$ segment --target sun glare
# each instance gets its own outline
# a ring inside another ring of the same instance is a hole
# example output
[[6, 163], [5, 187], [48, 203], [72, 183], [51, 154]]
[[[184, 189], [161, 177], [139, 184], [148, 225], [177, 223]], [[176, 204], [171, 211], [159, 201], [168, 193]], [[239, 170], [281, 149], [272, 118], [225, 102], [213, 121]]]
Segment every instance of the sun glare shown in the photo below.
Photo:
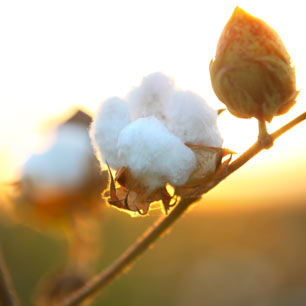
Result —
[[[55, 118], [61, 118], [77, 106], [94, 113], [102, 100], [112, 96], [125, 96], [133, 86], [138, 84], [143, 76], [156, 71], [160, 71], [174, 78], [178, 87], [196, 92], [201, 95], [216, 109], [224, 107], [217, 99], [211, 88], [208, 67], [209, 63], [215, 52], [219, 35], [237, 4], [251, 14], [262, 18], [280, 34], [296, 67], [297, 84], [301, 91], [297, 103], [287, 115], [275, 118], [268, 128], [272, 131], [305, 109], [303, 89], [306, 67], [305, 57], [306, 51], [299, 32], [305, 28], [303, 1], [292, 0], [288, 6], [288, 1], [219, 1], [209, 2], [193, 0], [189, 1], [164, 1], [160, 0], [149, 3], [137, 0], [129, 1], [95, 1], [88, 3], [69, 1], [55, 1], [48, 3], [34, 0], [28, 1], [2, 2], [0, 10], [0, 38], [3, 46], [0, 51], [0, 76], [1, 88], [0, 99], [2, 107], [0, 124], [1, 132], [0, 138], [1, 166], [0, 180], [13, 176], [17, 168], [29, 153], [36, 149], [41, 139], [39, 133], [53, 124]], [[257, 139], [257, 120], [240, 120], [225, 112], [220, 115], [219, 126], [224, 138], [224, 146], [238, 153], [242, 152]], [[301, 140], [306, 129], [302, 127], [275, 144], [273, 157], [286, 169], [287, 159], [298, 151], [301, 165], [306, 146]], [[258, 163], [256, 167], [271, 170], [268, 166], [271, 160], [263, 153], [262, 163]]]

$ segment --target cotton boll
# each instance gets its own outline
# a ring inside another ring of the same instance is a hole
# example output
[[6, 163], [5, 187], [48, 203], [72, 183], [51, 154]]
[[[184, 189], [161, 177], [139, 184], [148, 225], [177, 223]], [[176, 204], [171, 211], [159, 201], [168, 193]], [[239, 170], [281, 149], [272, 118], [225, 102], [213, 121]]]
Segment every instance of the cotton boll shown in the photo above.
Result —
[[81, 125], [75, 124], [67, 124], [60, 127], [57, 134], [54, 142], [48, 150], [42, 153], [32, 155], [25, 164], [23, 170], [22, 180], [31, 183], [31, 187], [36, 191], [41, 191], [49, 189], [66, 191], [81, 186], [88, 176], [90, 159], [92, 155], [92, 151], [87, 129]]
[[121, 131], [130, 121], [130, 114], [128, 106], [126, 102], [121, 99], [117, 97], [114, 97], [109, 99], [104, 102], [99, 110], [91, 127], [91, 138], [97, 154], [100, 160], [107, 161], [111, 168], [118, 169], [123, 165], [118, 157], [117, 148], [117, 143], [119, 135]]
[[162, 186], [167, 182], [174, 185], [181, 185], [185, 183], [196, 166], [196, 161], [195, 154], [177, 137], [170, 133], [164, 125], [157, 119], [153, 116], [149, 117], [141, 118], [134, 121], [125, 127], [121, 133], [118, 142], [118, 148], [119, 156], [124, 164], [131, 169], [133, 175], [139, 179], [145, 186], [151, 190]]
[[188, 143], [197, 144], [216, 147], [220, 147], [222, 144], [222, 139], [217, 126], [217, 112], [208, 105], [205, 100], [196, 94], [189, 91], [176, 91], [173, 95], [168, 105], [167, 112], [167, 119], [166, 119], [168, 130], [181, 139], [183, 142]]
[[131, 109], [132, 120], [143, 117], [154, 116], [162, 121], [165, 117], [165, 111], [169, 100], [173, 92], [174, 85], [173, 81], [163, 74], [161, 73], [153, 73], [144, 78], [140, 86], [136, 88], [130, 92], [127, 99]]

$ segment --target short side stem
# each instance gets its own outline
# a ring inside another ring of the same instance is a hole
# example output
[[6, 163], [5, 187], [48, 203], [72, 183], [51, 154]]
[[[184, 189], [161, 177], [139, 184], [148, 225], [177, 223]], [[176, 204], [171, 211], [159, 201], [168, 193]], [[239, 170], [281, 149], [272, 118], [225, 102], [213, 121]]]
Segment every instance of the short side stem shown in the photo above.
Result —
[[273, 146], [273, 141], [271, 135], [268, 133], [266, 125], [266, 121], [264, 120], [258, 120], [259, 131], [258, 138], [258, 142], [260, 143], [262, 147], [267, 149]]

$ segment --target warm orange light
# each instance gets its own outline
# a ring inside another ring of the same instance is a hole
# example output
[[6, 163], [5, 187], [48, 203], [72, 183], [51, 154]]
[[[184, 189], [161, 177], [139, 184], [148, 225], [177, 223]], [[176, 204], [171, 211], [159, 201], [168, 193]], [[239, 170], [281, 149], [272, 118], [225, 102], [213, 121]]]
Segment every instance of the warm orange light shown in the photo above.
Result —
[[[3, 32], [0, 62], [1, 66], [0, 77], [2, 85], [0, 95], [1, 108], [0, 115], [0, 182], [13, 178], [22, 162], [31, 153], [39, 148], [40, 141], [37, 135], [48, 118], [52, 118], [76, 105], [80, 105], [94, 112], [102, 100], [114, 95], [122, 96], [145, 75], [152, 72], [161, 71], [175, 78], [177, 85], [184, 89], [190, 89], [200, 94], [215, 108], [223, 107], [214, 94], [210, 84], [208, 65], [215, 52], [217, 42], [225, 23], [230, 17], [236, 5], [241, 5], [246, 11], [267, 21], [280, 34], [295, 65], [297, 88], [301, 90], [298, 101], [286, 115], [274, 118], [267, 128], [272, 131], [305, 110], [304, 86], [306, 78], [306, 49], [300, 34], [306, 26], [303, 1], [293, 0], [286, 2], [242, 0], [228, 0], [208, 2], [202, 1], [181, 1], [174, 4], [170, 1], [155, 0], [151, 5], [137, 1], [122, 2], [120, 11], [115, 1], [96, 2], [89, 6], [76, 5], [74, 1], [68, 0], [60, 9], [56, 1], [46, 9], [43, 3], [36, 11], [31, 4], [22, 4], [22, 11], [8, 1], [4, 4], [10, 14], [6, 14], [6, 10], [1, 10], [1, 25], [8, 30]], [[262, 175], [261, 181], [268, 185], [279, 186], [277, 182], [283, 182], [286, 175], [287, 186], [280, 189], [290, 195], [296, 186], [304, 182], [306, 148], [305, 135], [305, 122], [301, 125], [277, 141], [272, 149], [259, 155], [257, 164], [241, 170], [239, 176], [228, 179], [228, 192], [224, 199], [240, 195], [236, 190], [252, 188], [247, 185], [254, 175]], [[224, 146], [240, 154], [257, 139], [257, 122], [252, 119], [240, 120], [235, 118], [227, 112], [220, 115], [219, 123], [224, 139]], [[222, 183], [212, 194], [220, 194], [223, 187]], [[292, 166], [292, 160], [296, 160], [299, 166]], [[269, 174], [275, 173], [273, 180]]]

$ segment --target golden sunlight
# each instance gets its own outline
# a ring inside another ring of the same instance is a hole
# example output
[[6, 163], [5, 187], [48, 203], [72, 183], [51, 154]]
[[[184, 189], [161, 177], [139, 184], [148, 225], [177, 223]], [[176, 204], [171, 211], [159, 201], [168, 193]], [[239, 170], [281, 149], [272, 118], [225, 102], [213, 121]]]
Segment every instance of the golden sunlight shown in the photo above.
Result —
[[[297, 103], [286, 115], [274, 118], [267, 128], [271, 132], [300, 113], [305, 109], [303, 86], [306, 76], [305, 45], [297, 34], [306, 26], [302, 1], [292, 0], [288, 6], [288, 1], [216, 1], [208, 3], [194, 0], [177, 2], [160, 0], [149, 3], [136, 0], [104, 2], [94, 1], [90, 3], [69, 1], [47, 3], [35, 0], [28, 2], [18, 1], [18, 7], [9, 1], [1, 4], [0, 17], [0, 28], [7, 30], [0, 33], [3, 47], [0, 51], [0, 75], [1, 89], [0, 98], [2, 109], [0, 116], [0, 148], [1, 182], [13, 179], [29, 154], [45, 146], [41, 131], [46, 131], [60, 118], [65, 118], [76, 106], [94, 113], [101, 101], [112, 96], [123, 96], [148, 73], [160, 71], [174, 78], [178, 88], [198, 92], [215, 108], [223, 108], [211, 88], [208, 65], [215, 52], [219, 36], [236, 5], [264, 20], [279, 33], [296, 67], [297, 87], [301, 90]], [[226, 183], [222, 183], [212, 194], [210, 198], [235, 201], [245, 199], [247, 192], [263, 197], [276, 193], [287, 199], [293, 195], [305, 196], [302, 186], [305, 175], [305, 162], [306, 146], [304, 141], [305, 125], [301, 125], [275, 143], [273, 148], [256, 159]], [[228, 111], [220, 115], [219, 124], [224, 140], [224, 146], [240, 154], [257, 139], [257, 121], [234, 118]], [[256, 185], [261, 189], [250, 187], [251, 180]]]
[[[136, 0], [89, 1], [81, 0], [12, 0], [0, 2], [0, 286], [0, 305], [73, 305], [80, 304], [111, 305], [224, 306], [251, 305], [287, 306], [306, 305], [306, 250], [305, 246], [306, 224], [306, 122], [305, 118], [306, 48], [303, 37], [306, 26], [304, 1], [296, 0], [156, 0], [152, 1]], [[237, 6], [254, 16], [263, 20], [279, 34], [289, 54], [296, 71], [296, 88], [293, 67], [276, 34], [267, 30], [260, 22], [250, 25], [241, 18], [226, 33], [240, 32], [244, 34], [243, 41], [224, 35], [226, 43], [216, 51], [220, 35]], [[271, 143], [271, 134], [301, 114], [304, 121], [276, 137], [273, 146], [259, 151]], [[132, 274], [117, 281], [145, 252], [154, 247], [137, 265]], [[223, 100], [235, 115], [252, 119], [239, 119], [226, 110], [217, 115], [216, 111], [226, 107], [218, 98]], [[287, 105], [293, 106], [287, 113], [276, 117]], [[295, 105], [291, 105], [296, 90], [300, 91]], [[210, 61], [219, 63], [211, 74]], [[260, 52], [250, 55], [249, 46]], [[264, 49], [257, 48], [264, 36]], [[255, 29], [265, 28], [264, 35]]]

